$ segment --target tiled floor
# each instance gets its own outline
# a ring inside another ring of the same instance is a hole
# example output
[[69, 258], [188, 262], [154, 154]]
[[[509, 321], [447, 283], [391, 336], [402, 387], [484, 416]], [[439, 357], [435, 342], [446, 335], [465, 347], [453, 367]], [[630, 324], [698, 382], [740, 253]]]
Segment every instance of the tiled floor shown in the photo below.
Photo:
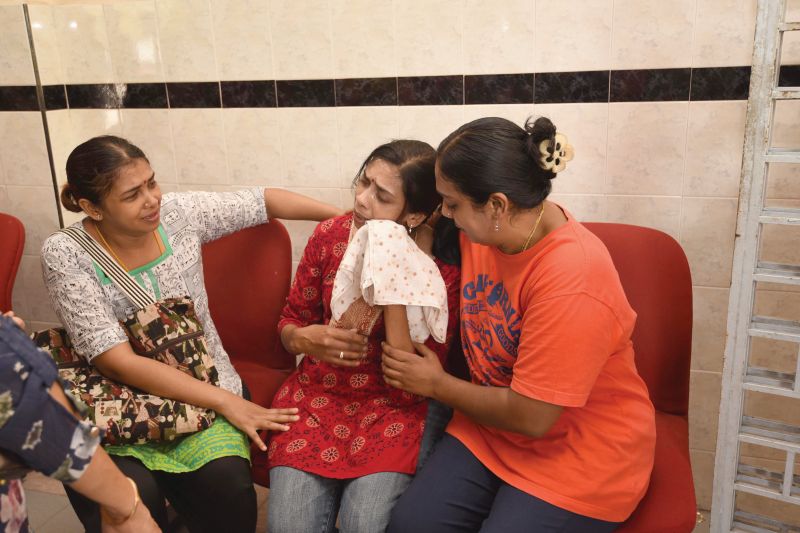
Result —
[[[27, 476], [24, 483], [27, 501], [30, 525], [36, 533], [82, 533], [84, 529], [70, 506], [62, 485], [56, 481], [36, 473], [32, 473]], [[266, 531], [266, 506], [269, 490], [256, 485], [256, 489], [258, 505], [258, 514], [257, 531], [262, 533]]]

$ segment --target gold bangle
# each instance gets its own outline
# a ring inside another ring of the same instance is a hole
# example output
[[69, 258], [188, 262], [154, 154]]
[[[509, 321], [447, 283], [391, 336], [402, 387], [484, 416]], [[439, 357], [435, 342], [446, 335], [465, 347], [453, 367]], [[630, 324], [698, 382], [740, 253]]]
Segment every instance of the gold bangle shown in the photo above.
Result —
[[109, 515], [105, 508], [101, 506], [101, 514], [103, 519], [111, 525], [116, 526], [122, 525], [133, 517], [141, 501], [136, 483], [130, 478], [126, 477], [127, 480], [131, 485], [134, 491], [134, 502], [130, 512], [123, 520], [116, 521]]

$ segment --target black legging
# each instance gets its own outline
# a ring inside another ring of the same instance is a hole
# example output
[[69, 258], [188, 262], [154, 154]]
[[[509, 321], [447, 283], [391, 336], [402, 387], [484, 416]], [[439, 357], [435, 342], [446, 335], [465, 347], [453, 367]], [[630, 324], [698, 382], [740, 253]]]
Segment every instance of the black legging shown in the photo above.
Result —
[[[124, 474], [136, 482], [142, 500], [161, 529], [166, 532], [168, 527], [165, 497], [183, 520], [185, 526], [193, 533], [210, 532], [221, 532], [250, 533], [256, 530], [257, 504], [248, 461], [239, 457], [226, 457], [214, 460], [193, 472], [176, 474], [149, 470], [137, 459], [111, 455], [114, 462]], [[99, 507], [96, 503], [65, 486], [72, 507], [88, 533], [101, 533]]]

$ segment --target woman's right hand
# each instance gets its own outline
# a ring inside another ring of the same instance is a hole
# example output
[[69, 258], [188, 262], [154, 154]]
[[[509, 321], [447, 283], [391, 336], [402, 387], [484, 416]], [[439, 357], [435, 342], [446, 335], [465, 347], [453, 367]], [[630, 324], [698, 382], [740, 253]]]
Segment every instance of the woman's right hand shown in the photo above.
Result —
[[297, 327], [291, 331], [290, 342], [293, 352], [310, 355], [320, 360], [334, 365], [352, 367], [357, 367], [367, 354], [367, 336], [352, 330], [347, 330], [324, 325], [311, 325], [304, 327]]

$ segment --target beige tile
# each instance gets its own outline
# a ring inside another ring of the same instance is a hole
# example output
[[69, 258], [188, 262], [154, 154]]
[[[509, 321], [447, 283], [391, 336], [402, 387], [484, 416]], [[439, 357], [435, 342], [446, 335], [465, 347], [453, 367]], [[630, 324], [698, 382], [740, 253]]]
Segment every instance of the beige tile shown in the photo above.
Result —
[[[313, 232], [317, 224], [316, 222], [306, 221], [286, 220], [284, 223], [290, 236], [292, 247], [292, 260], [298, 263], [302, 257], [304, 250], [309, 238]], [[296, 267], [293, 263], [293, 277]]]
[[466, 0], [464, 8], [463, 50], [465, 74], [516, 73], [534, 72], [535, 17], [533, 0], [501, 0], [490, 3], [478, 0]]
[[728, 289], [696, 286], [693, 290], [693, 318], [692, 341], [692, 369], [718, 372], [722, 371], [723, 361], [726, 339], [727, 316], [729, 293]]
[[354, 206], [354, 191], [352, 187], [346, 188], [339, 188], [340, 198], [339, 207], [345, 210], [352, 210]]
[[508, 119], [518, 125], [522, 126], [529, 117], [535, 118], [537, 113], [537, 107], [532, 104], [494, 104], [492, 105], [466, 105], [462, 107], [463, 113], [463, 122], [467, 123], [473, 120], [486, 117], [499, 117]]
[[391, 0], [331, 0], [331, 16], [333, 51], [333, 69], [335, 78], [387, 77], [396, 75], [395, 38], [393, 19], [393, 6]]
[[335, 188], [340, 186], [337, 134], [336, 108], [283, 108], [278, 110], [283, 163], [283, 170], [287, 184], [300, 187], [331, 187]]
[[71, 138], [72, 144], [70, 151], [79, 144], [93, 137], [101, 135], [122, 135], [122, 127], [121, 118], [119, 110], [113, 109], [71, 109], [69, 112], [69, 126], [71, 133]]
[[716, 447], [719, 410], [721, 394], [721, 377], [719, 373], [691, 370], [689, 413], [689, 432], [690, 448], [703, 451], [714, 452]]
[[781, 57], [780, 61], [782, 65], [795, 65], [800, 64], [800, 36], [795, 32], [788, 32], [784, 34]]
[[606, 220], [607, 197], [600, 195], [560, 194], [552, 194], [547, 198], [566, 209], [577, 219], [582, 222], [601, 222]]
[[61, 59], [58, 34], [53, 15], [53, 6], [30, 4], [28, 8], [38, 65], [41, 83], [45, 85], [66, 83]]
[[756, 337], [752, 337], [750, 341], [750, 350], [748, 356], [748, 364], [751, 366], [765, 368], [776, 371], [790, 373], [795, 373], [796, 369], [798, 353], [798, 344], [789, 342]]
[[800, 165], [796, 164], [789, 164], [773, 163], [768, 166], [766, 197], [769, 199], [779, 199], [773, 205], [788, 207], [786, 200], [790, 200], [796, 202], [800, 200]]
[[[28, 316], [24, 317], [26, 320], [42, 322], [58, 323], [59, 319], [52, 308], [48, 292], [44, 284], [39, 256], [25, 255], [21, 261], [19, 275], [22, 279], [23, 298], [27, 298]], [[19, 296], [20, 295], [15, 295], [15, 299]]]
[[728, 199], [683, 198], [680, 242], [689, 261], [694, 285], [717, 287], [730, 287], [731, 275], [737, 208], [737, 199]]
[[38, 187], [6, 186], [9, 205], [8, 213], [22, 220], [25, 227], [26, 237], [24, 253], [30, 255], [38, 255], [45, 238], [58, 228], [58, 219], [54, 193], [52, 187]]
[[744, 414], [795, 426], [800, 426], [800, 400], [794, 399], [787, 399], [786, 397], [750, 391], [746, 391], [745, 397]]
[[692, 40], [696, 0], [674, 0], [670, 2], [663, 2], [659, 0], [614, 0], [611, 54], [611, 69], [671, 68], [691, 66], [690, 44]]
[[41, 113], [37, 112], [1, 112], [0, 117], [0, 154], [5, 170], [5, 183], [9, 185], [51, 186], [52, 180]]
[[614, 194], [681, 195], [686, 139], [688, 102], [665, 102], [661, 103], [618, 103], [609, 105], [608, 150], [608, 170], [607, 193]]
[[463, 3], [458, 0], [407, 0], [394, 4], [396, 30], [397, 72], [398, 76], [413, 76], [462, 74], [464, 70], [464, 59], [462, 55], [462, 21], [464, 14]]
[[252, 80], [275, 79], [272, 61], [272, 48], [270, 30], [270, 18], [269, 3], [262, 0], [211, 0], [211, 7], [215, 44], [220, 80]]
[[230, 185], [239, 186], [259, 185], [266, 186], [278, 186], [287, 184], [281, 158], [281, 141], [279, 133], [278, 109], [224, 109], [222, 114], [224, 123], [230, 181]]
[[399, 127], [400, 137], [418, 139], [429, 143], [434, 147], [438, 147], [439, 143], [448, 135], [464, 123], [462, 106], [400, 106], [399, 111]]
[[[53, 478], [44, 475], [38, 472], [33, 471], [26, 475], [23, 484], [26, 491], [44, 492], [50, 494], [61, 495], [65, 495], [64, 486], [62, 483]], [[29, 328], [32, 330], [41, 329], [39, 328]], [[31, 326], [30, 322], [28, 325]]]
[[156, 174], [156, 178], [162, 187], [166, 184], [177, 184], [177, 176], [174, 149], [169, 115], [170, 111], [165, 109], [121, 109], [122, 131], [123, 136], [143, 150]]
[[[612, 26], [612, 14], [615, 8], [613, 0], [568, 0], [554, 4], [547, 2], [536, 2], [536, 25], [535, 72], [563, 72], [589, 70], [606, 70], [610, 69]], [[564, 13], [569, 13], [569, 30], [565, 32], [564, 21]]]
[[575, 158], [569, 162], [566, 170], [553, 181], [554, 190], [559, 193], [601, 194], [605, 192], [606, 180], [606, 160], [609, 110], [607, 104], [536, 104], [535, 109], [536, 115], [545, 116], [551, 119], [559, 131], [567, 136], [575, 151]]
[[59, 514], [65, 507], [70, 507], [66, 497], [62, 496], [39, 492], [26, 493], [26, 501], [29, 517], [30, 527], [38, 531], [46, 524]]
[[795, 528], [800, 527], [800, 518], [798, 518], [797, 504], [786, 503], [750, 494], [740, 492], [737, 496], [737, 510], [741, 510], [765, 516], [795, 526]]
[[796, 149], [800, 148], [800, 130], [797, 126], [800, 121], [800, 101], [790, 100], [777, 101], [775, 105], [774, 119], [771, 142], [771, 146], [777, 148], [787, 148]]
[[756, 2], [737, 0], [697, 0], [697, 10], [695, 31], [692, 46], [692, 66], [699, 67], [751, 65], [752, 61], [753, 44], [756, 14]]
[[272, 0], [271, 5], [271, 28], [275, 75], [277, 79], [312, 79], [333, 77], [333, 64], [330, 7], [328, 0], [309, 0], [302, 2], [290, 0]]
[[4, 29], [0, 34], [0, 79], [4, 85], [35, 85], [35, 80], [23, 9], [21, 5], [11, 5], [9, 6], [0, 6], [0, 27]]
[[783, 225], [765, 225], [762, 230], [761, 237], [761, 245], [759, 257], [763, 261], [797, 265], [800, 265], [800, 247], [796, 245], [800, 240], [800, 230], [797, 226]]
[[606, 221], [649, 227], [665, 232], [677, 240], [679, 235], [680, 221], [681, 199], [677, 197], [649, 196], [607, 196], [607, 204]]
[[208, 0], [158, 0], [156, 5], [161, 54], [166, 80], [170, 82], [219, 80], [213, 40], [213, 31]]
[[688, 116], [689, 121], [687, 138], [686, 165], [684, 184], [684, 195], [695, 196], [738, 197], [742, 160], [746, 109], [747, 105], [746, 101], [726, 101], [722, 102], [690, 102]]
[[755, 300], [753, 308], [754, 313], [761, 316], [767, 316], [800, 322], [800, 292], [794, 292], [779, 290], [762, 290], [756, 289]]
[[177, 180], [179, 184], [189, 183], [215, 185], [227, 185], [228, 181], [224, 134], [221, 109], [172, 109], [170, 113], [173, 141], [175, 145], [175, 157], [177, 169]]
[[72, 136], [72, 128], [69, 110], [59, 110], [57, 111], [47, 111], [46, 114], [50, 139], [57, 179], [59, 183], [66, 183], [66, 173], [65, 168], [68, 155], [75, 146]]
[[339, 107], [336, 111], [338, 137], [340, 141], [339, 151], [340, 175], [339, 187], [349, 189], [357, 171], [370, 152], [380, 145], [399, 137], [398, 107], [392, 106], [385, 107]]
[[126, 1], [104, 4], [105, 18], [109, 38], [109, 49], [116, 80], [121, 83], [140, 82], [157, 82], [164, 81], [159, 44], [155, 3], [151, 0]]
[[109, 50], [109, 44], [102, 5], [59, 5], [53, 7], [54, 20], [57, 31], [58, 45], [61, 51], [60, 55], [66, 83], [110, 83], [115, 82]]
[[695, 490], [696, 499], [698, 508], [705, 509], [710, 509], [712, 501], [715, 456], [714, 452], [694, 449], [690, 449], [691, 464]]

